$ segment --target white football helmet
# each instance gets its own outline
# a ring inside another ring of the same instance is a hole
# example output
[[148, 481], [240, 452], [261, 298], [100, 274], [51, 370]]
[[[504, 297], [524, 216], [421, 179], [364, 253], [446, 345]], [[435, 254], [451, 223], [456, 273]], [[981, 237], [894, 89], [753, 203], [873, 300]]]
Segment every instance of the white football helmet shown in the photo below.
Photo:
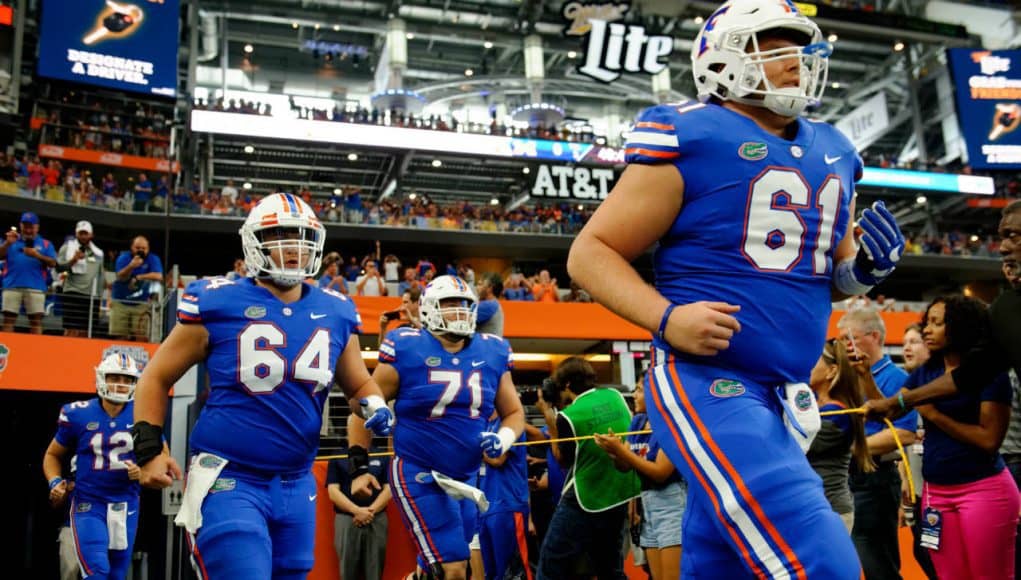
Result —
[[[423, 326], [433, 334], [451, 334], [467, 337], [474, 335], [476, 324], [478, 299], [473, 289], [459, 277], [444, 275], [433, 279], [425, 288], [420, 298], [420, 315]], [[452, 298], [461, 299], [460, 305], [442, 307], [440, 302]], [[456, 314], [456, 318], [450, 319], [446, 318], [451, 314]]]
[[[310, 206], [299, 198], [290, 194], [278, 193], [263, 198], [252, 210], [240, 230], [246, 265], [248, 273], [257, 277], [268, 277], [280, 286], [287, 287], [295, 286], [304, 280], [317, 274], [320, 268], [325, 240], [325, 229]], [[285, 264], [277, 264], [272, 258], [272, 253], [277, 250], [283, 252], [286, 259], [297, 260], [297, 266], [289, 267]]]
[[[114, 353], [105, 357], [96, 369], [96, 389], [99, 397], [113, 403], [123, 404], [133, 400], [137, 382], [141, 373], [135, 360], [129, 355], [122, 353]], [[128, 386], [127, 393], [114, 392], [108, 379], [109, 375], [122, 375], [130, 378], [127, 384], [121, 383], [113, 383], [119, 386]]]
[[[832, 45], [824, 41], [820, 29], [813, 21], [801, 14], [791, 0], [729, 0], [714, 12], [706, 21], [694, 42], [691, 55], [694, 79], [700, 101], [705, 102], [712, 97], [763, 107], [785, 117], [798, 116], [806, 107], [820, 103], [825, 87], [828, 69], [828, 58], [832, 52]], [[800, 61], [800, 81], [798, 87], [773, 87], [766, 76], [763, 63], [796, 58]], [[800, 49], [785, 48], [763, 51], [759, 49], [758, 33], [772, 29], [783, 29], [805, 39]]]

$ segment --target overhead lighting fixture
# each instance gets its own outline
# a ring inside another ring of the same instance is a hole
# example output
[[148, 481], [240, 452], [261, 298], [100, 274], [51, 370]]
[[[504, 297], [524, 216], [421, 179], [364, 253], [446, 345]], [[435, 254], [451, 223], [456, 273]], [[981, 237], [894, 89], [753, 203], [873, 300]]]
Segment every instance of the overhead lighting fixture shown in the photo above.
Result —
[[973, 243], [978, 242], [980, 239], [981, 238], [977, 235], [973, 234], [970, 238], [970, 241]]
[[417, 194], [413, 192], [408, 195], [409, 199], [413, 201], [416, 199], [417, 199]]
[[475, 74], [472, 68], [466, 68], [464, 71], [464, 75], [467, 77], [471, 77]]
[[490, 205], [491, 205], [495, 206], [500, 204], [499, 199], [494, 197], [490, 201]]
[[246, 145], [244, 148], [244, 152], [247, 154], [253, 154], [255, 150], [254, 146], [250, 145]]
[[577, 207], [578, 211], [582, 211], [584, 208], [585, 207], [581, 204], [580, 203]]
[[243, 49], [246, 54], [251, 54], [254, 50], [254, 48], [252, 44], [246, 44]]
[[342, 194], [342, 190], [339, 188], [334, 188], [333, 192], [335, 196], [336, 195], [340, 195]]
[[697, 25], [701, 25], [704, 21], [704, 18], [701, 16], [697, 16], [693, 18], [693, 22]]
[[407, 40], [412, 40], [415, 38], [415, 34], [411, 32], [409, 32], [405, 34]]
[[832, 33], [828, 35], [827, 40], [828, 42], [833, 43], [837, 42], [838, 38], [839, 38], [837, 34], [833, 33]]
[[842, 85], [841, 84], [840, 82], [835, 81], [831, 83], [831, 88], [836, 89], [840, 89]]
[[243, 187], [244, 190], [251, 190], [252, 188], [252, 184], [249, 182], [244, 182], [242, 187]]
[[903, 42], [899, 41], [897, 41], [893, 46], [893, 50], [897, 52], [904, 50], [905, 46]]
[[297, 22], [292, 22], [292, 28], [294, 29], [298, 29], [299, 25]]
[[437, 168], [442, 166], [442, 161], [439, 159], [434, 159], [431, 163], [433, 167], [437, 167]]
[[523, 167], [522, 169], [522, 173], [527, 175], [528, 174], [530, 173], [530, 168], [528, 167]]
[[357, 161], [358, 157], [359, 156], [355, 153], [349, 153], [346, 158], [350, 161]]
[[489, 49], [493, 48], [493, 43], [490, 41], [485, 41], [483, 44], [483, 45], [485, 49]]
[[317, 30], [321, 29], [320, 28], [320, 23], [319, 25], [318, 23], [314, 25], [314, 29]]
[[927, 201], [927, 197], [923, 195], [919, 195], [916, 199], [916, 203], [920, 205], [925, 204]]
[[332, 28], [334, 32], [335, 31], [340, 31], [341, 28], [340, 25], [335, 24]]
[[577, 52], [572, 50], [567, 52], [567, 56], [569, 59], [573, 59], [577, 57]]

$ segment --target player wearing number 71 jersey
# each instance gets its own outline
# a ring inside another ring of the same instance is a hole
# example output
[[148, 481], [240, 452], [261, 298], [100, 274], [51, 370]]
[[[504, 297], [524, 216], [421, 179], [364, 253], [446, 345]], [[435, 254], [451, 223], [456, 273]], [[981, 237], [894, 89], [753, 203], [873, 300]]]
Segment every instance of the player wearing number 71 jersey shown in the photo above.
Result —
[[[511, 352], [507, 341], [497, 336], [475, 332], [477, 299], [472, 289], [457, 276], [439, 276], [422, 291], [420, 311], [424, 329], [398, 329], [388, 333], [379, 350], [379, 363], [373, 375], [388, 399], [395, 399], [394, 457], [391, 466], [390, 485], [407, 528], [418, 548], [420, 566], [427, 578], [465, 579], [470, 542], [475, 530], [476, 506], [455, 488], [463, 484], [474, 485], [474, 477], [480, 469], [483, 452], [494, 459], [505, 453], [524, 430], [524, 414], [511, 378]], [[353, 473], [366, 469], [364, 449], [368, 447], [367, 435], [356, 420], [349, 425]], [[501, 423], [494, 433], [487, 429], [495, 407]]]
[[[654, 333], [653, 363], [646, 388], [650, 420], [662, 447], [690, 485], [684, 533], [684, 578], [859, 578], [860, 568], [855, 550], [839, 518], [829, 508], [820, 482], [798, 448], [811, 438], [809, 421], [796, 421], [797, 413], [811, 414], [815, 402], [805, 383], [824, 343], [833, 299], [866, 292], [892, 272], [904, 246], [895, 218], [879, 203], [862, 213], [862, 250], [853, 241], [854, 184], [862, 175], [862, 163], [853, 145], [831, 125], [808, 121], [799, 115], [822, 97], [831, 45], [825, 42], [817, 25], [801, 14], [791, 0], [730, 0], [709, 16], [694, 43], [691, 61], [699, 102], [652, 107], [641, 114], [627, 142], [628, 167], [612, 192], [573, 243], [567, 266], [571, 277], [608, 308]], [[645, 284], [629, 263], [656, 242], [654, 287]]]
[[193, 365], [204, 360], [209, 373], [210, 394], [189, 439], [192, 456], [184, 499], [175, 523], [187, 529], [193, 564], [200, 578], [304, 578], [313, 565], [316, 483], [310, 469], [318, 447], [323, 407], [334, 379], [369, 419], [369, 426], [387, 434], [393, 420], [364, 364], [356, 332], [359, 320], [354, 304], [344, 296], [302, 282], [319, 270], [326, 231], [307, 204], [290, 194], [274, 194], [259, 202], [240, 229], [247, 268], [252, 277], [232, 282], [222, 278], [197, 281], [188, 286], [179, 305], [178, 324], [157, 351], [139, 382], [134, 441], [144, 486], [165, 487], [180, 473], [177, 465], [157, 444], [171, 386]]
[[66, 497], [69, 485], [61, 476], [62, 457], [76, 455], [77, 472], [69, 506], [72, 537], [81, 577], [114, 580], [126, 578], [137, 526], [139, 505], [139, 468], [135, 465], [130, 428], [133, 421], [133, 396], [140, 371], [134, 359], [122, 352], [107, 355], [96, 369], [97, 398], [67, 404], [61, 410], [56, 434], [46, 451], [43, 462], [43, 470], [49, 485], [51, 502], [58, 503]]

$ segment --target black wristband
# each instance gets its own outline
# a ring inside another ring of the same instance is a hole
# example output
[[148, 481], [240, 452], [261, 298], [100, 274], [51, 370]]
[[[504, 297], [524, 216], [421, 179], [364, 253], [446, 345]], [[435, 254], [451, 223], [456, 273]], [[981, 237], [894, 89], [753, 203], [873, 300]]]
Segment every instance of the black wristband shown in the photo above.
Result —
[[163, 428], [144, 421], [135, 423], [131, 430], [136, 465], [143, 466], [149, 462], [161, 453], [163, 448]]
[[352, 477], [357, 477], [364, 474], [369, 473], [369, 460], [368, 451], [364, 448], [360, 446], [353, 446], [348, 449], [349, 473]]

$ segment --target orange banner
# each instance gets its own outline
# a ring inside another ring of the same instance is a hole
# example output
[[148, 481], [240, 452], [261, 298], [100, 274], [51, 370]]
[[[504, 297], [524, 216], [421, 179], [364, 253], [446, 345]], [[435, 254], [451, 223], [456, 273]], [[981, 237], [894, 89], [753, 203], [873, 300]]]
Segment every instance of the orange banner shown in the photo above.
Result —
[[[501, 301], [505, 320], [504, 335], [509, 338], [542, 338], [596, 340], [651, 340], [651, 333], [619, 317], [600, 305], [584, 303], [546, 303]], [[379, 316], [386, 311], [396, 309], [400, 306], [400, 300], [392, 297], [353, 297], [363, 321], [363, 332], [367, 334], [379, 334]], [[904, 328], [921, 320], [921, 313], [890, 312], [881, 314], [887, 326], [887, 345], [898, 345], [902, 343]], [[834, 311], [831, 317], [828, 336], [837, 336], [836, 324], [843, 315], [843, 311]]]
[[171, 170], [171, 163], [167, 160], [108, 152], [79, 149], [61, 146], [44, 144], [39, 146], [39, 157], [44, 158], [54, 158], [85, 163], [130, 168], [156, 172], [170, 172], [177, 173], [180, 169], [179, 162], [174, 162]]
[[133, 350], [141, 356], [132, 355], [137, 359], [141, 357], [144, 364], [155, 350], [157, 345], [141, 343], [125, 343], [106, 340], [49, 336], [0, 332], [0, 389], [69, 392], [95, 394], [95, 367], [100, 363], [105, 350], [112, 348], [123, 349], [131, 355]]

